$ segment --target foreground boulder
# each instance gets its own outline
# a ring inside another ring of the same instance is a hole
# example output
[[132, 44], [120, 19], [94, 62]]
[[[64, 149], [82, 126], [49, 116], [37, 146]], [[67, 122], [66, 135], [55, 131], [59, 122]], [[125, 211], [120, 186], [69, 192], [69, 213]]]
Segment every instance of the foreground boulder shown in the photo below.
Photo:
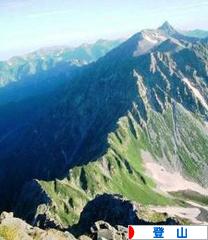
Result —
[[9, 240], [34, 240], [32, 239], [39, 240], [76, 240], [70, 233], [66, 232], [61, 232], [54, 229], [43, 230], [39, 228], [35, 227], [33, 227], [22, 220], [14, 217], [13, 213], [9, 213], [3, 212], [0, 216], [0, 239]]
[[93, 234], [93, 239], [100, 239], [117, 240], [124, 240], [128, 239], [127, 235], [128, 229], [122, 226], [115, 226], [115, 228], [111, 226], [111, 225], [106, 222], [102, 221], [98, 221], [92, 226], [90, 230], [91, 234], [92, 236]]

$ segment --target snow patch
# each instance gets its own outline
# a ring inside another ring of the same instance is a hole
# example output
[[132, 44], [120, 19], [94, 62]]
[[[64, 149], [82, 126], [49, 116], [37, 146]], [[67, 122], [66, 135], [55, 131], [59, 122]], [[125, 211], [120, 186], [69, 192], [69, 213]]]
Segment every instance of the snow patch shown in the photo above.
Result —
[[158, 32], [154, 30], [145, 30], [141, 32], [141, 38], [138, 42], [138, 44], [137, 48], [133, 54], [134, 57], [136, 57], [140, 55], [144, 54], [148, 52], [154, 47], [158, 45], [162, 42], [168, 39], [167, 38], [167, 37]]
[[194, 87], [187, 78], [183, 78], [183, 80], [187, 85], [191, 91], [192, 91], [195, 96], [201, 103], [206, 109], [207, 111], [208, 109], [208, 103], [207, 105], [206, 101], [202, 95], [197, 88]]
[[155, 73], [157, 68], [157, 63], [153, 53], [152, 52], [150, 56], [151, 56], [150, 70], [150, 72]]
[[208, 188], [204, 188], [198, 184], [197, 183], [186, 180], [179, 172], [170, 172], [162, 166], [155, 162], [151, 154], [143, 151], [142, 154], [142, 158], [144, 161], [145, 168], [149, 176], [154, 180], [157, 185], [158, 189], [164, 192], [175, 192], [179, 191], [188, 190], [194, 191], [200, 193], [200, 194], [208, 196]]

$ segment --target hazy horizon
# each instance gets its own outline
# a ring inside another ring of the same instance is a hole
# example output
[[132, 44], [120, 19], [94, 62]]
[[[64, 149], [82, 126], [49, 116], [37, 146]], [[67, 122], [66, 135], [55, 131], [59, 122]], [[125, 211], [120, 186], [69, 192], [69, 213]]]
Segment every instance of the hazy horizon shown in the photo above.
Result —
[[152, 0], [146, 0], [123, 2], [117, 0], [113, 1], [107, 0], [102, 2], [98, 2], [94, 0], [88, 1], [81, 0], [78, 4], [75, 0], [50, 0], [27, 0], [2, 0], [0, 4], [0, 35], [4, 37], [0, 37], [0, 60], [4, 60], [13, 56], [25, 54], [41, 48], [64, 45], [75, 47], [83, 43], [92, 43], [99, 39], [114, 39], [125, 38], [145, 28], [156, 28], [167, 21], [177, 29], [182, 30], [208, 29], [208, 24], [205, 20], [208, 9], [208, 2], [203, 0], [195, 1], [197, 0], [177, 0], [173, 2], [168, 2], [164, 0], [160, 0], [156, 2]]

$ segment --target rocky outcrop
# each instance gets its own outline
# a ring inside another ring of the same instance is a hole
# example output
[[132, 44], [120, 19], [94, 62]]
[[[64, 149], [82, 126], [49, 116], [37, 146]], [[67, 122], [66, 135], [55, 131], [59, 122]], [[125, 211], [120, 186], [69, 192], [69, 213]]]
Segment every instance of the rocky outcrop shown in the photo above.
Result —
[[[37, 227], [33, 227], [22, 220], [14, 217], [12, 213], [3, 212], [0, 216], [0, 239], [2, 238], [5, 240], [62, 240], [77, 240], [71, 233], [67, 232], [63, 232], [52, 229], [43, 230]], [[79, 240], [105, 239], [108, 240], [127, 240], [127, 228], [121, 226], [117, 226], [113, 227], [106, 222], [102, 221], [98, 221], [92, 225], [89, 232], [80, 236], [79, 235]]]
[[91, 227], [89, 232], [88, 235], [83, 235], [79, 236], [78, 240], [89, 240], [93, 239], [102, 240], [127, 240], [128, 238], [128, 229], [120, 225], [113, 227], [111, 225], [104, 221], [98, 221]]
[[9, 240], [34, 240], [32, 239], [39, 240], [77, 240], [68, 232], [61, 232], [53, 229], [43, 230], [39, 228], [35, 227], [33, 227], [22, 220], [14, 217], [13, 213], [9, 213], [3, 212], [0, 216], [0, 239]]
[[[128, 225], [141, 225], [158, 224], [156, 225], [165, 224], [178, 224], [177, 219], [168, 218], [168, 215], [164, 214], [157, 215], [156, 219], [156, 213], [152, 213], [152, 218], [151, 217], [150, 211], [148, 211], [148, 217], [142, 207], [135, 203], [125, 199], [119, 195], [106, 194], [99, 195], [93, 200], [88, 202], [81, 213], [79, 223], [71, 227], [66, 232], [66, 229], [61, 231], [56, 230], [57, 226], [53, 225], [51, 219], [42, 219], [44, 224], [42, 226], [45, 230], [38, 227], [33, 227], [22, 220], [14, 217], [12, 213], [3, 212], [0, 217], [0, 237], [2, 237], [6, 240], [30, 240], [34, 239], [39, 240], [74, 240], [77, 238], [81, 240], [100, 239], [98, 240], [127, 240], [127, 229]], [[39, 219], [45, 214], [40, 214], [35, 218]], [[148, 221], [148, 219], [155, 219], [153, 221]]]
[[[91, 234], [102, 235], [122, 235], [125, 231], [123, 230], [129, 226], [127, 225], [140, 225], [161, 224], [159, 225], [166, 224], [178, 224], [177, 220], [170, 218], [166, 215], [163, 219], [158, 217], [158, 221], [154, 222], [147, 221], [142, 219], [139, 215], [139, 206], [130, 201], [125, 199], [121, 196], [108, 194], [102, 194], [104, 195], [99, 195], [93, 200], [89, 202], [84, 208], [80, 216], [80, 219], [78, 223], [70, 228], [70, 231], [77, 236], [79, 236], [85, 233]], [[97, 231], [101, 229], [105, 229], [106, 230]], [[142, 217], [144, 217], [144, 213], [142, 213]], [[117, 227], [121, 225], [123, 227]], [[109, 239], [114, 239], [113, 237]], [[117, 229], [117, 232], [114, 230]]]
[[107, 222], [101, 221], [97, 221], [90, 229], [91, 234], [93, 237], [93, 239], [98, 239], [119, 240], [123, 240], [128, 239], [127, 234], [128, 229], [122, 226], [118, 225], [114, 227], [113, 227], [109, 224]]

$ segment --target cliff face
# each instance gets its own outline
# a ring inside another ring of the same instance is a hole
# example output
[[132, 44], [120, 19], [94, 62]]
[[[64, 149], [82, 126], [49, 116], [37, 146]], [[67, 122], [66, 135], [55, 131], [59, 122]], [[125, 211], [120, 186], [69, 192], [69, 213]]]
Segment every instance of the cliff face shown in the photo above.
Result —
[[[118, 226], [123, 226], [124, 228], [128, 228], [128, 225], [146, 225], [157, 224], [161, 225], [168, 224], [179, 224], [179, 220], [173, 218], [169, 218], [167, 215], [149, 211], [149, 217], [152, 213], [152, 220], [150, 216], [149, 221], [148, 221], [145, 215], [145, 211], [142, 207], [135, 203], [123, 198], [122, 196], [116, 195], [106, 194], [96, 196], [93, 200], [88, 202], [81, 212], [79, 222], [70, 228], [70, 231], [74, 233], [80, 235], [92, 231], [93, 227], [92, 226], [97, 222], [103, 220], [113, 227], [118, 228]], [[157, 221], [153, 216], [157, 217]]]
[[[37, 227], [33, 227], [22, 220], [13, 216], [13, 213], [9, 213], [3, 212], [0, 217], [0, 237], [2, 237], [6, 240], [33, 240], [31, 239], [40, 240], [74, 240], [77, 238], [81, 240], [85, 239], [86, 240], [102, 238], [116, 240], [128, 240], [127, 231], [128, 224], [150, 224], [154, 223], [161, 224], [178, 224], [182, 220], [174, 218], [170, 218], [164, 213], [159, 213], [148, 211], [148, 213], [140, 206], [118, 195], [104, 194], [103, 195], [99, 195], [85, 206], [82, 212], [78, 223], [67, 229], [61, 231], [56, 229], [60, 228], [60, 226], [50, 225], [49, 222], [44, 222], [48, 225], [40, 226], [46, 230], [43, 230]], [[152, 222], [146, 220], [146, 214], [151, 215]]]
[[[79, 222], [68, 229], [62, 230], [63, 231], [57, 230], [61, 226], [50, 225], [50, 223], [45, 221], [45, 226], [40, 226], [46, 230], [43, 230], [37, 227], [33, 227], [22, 220], [13, 216], [13, 213], [9, 213], [3, 212], [0, 217], [0, 236], [6, 240], [33, 240], [31, 239], [40, 240], [74, 240], [77, 238], [81, 240], [102, 238], [116, 240], [124, 240], [128, 239], [127, 232], [127, 228], [129, 224], [150, 224], [152, 223], [142, 219], [147, 211], [136, 204], [117, 195], [104, 194], [98, 196], [87, 204], [84, 208], [80, 216]], [[159, 224], [176, 224], [180, 222], [176, 219], [168, 218], [166, 214], [152, 212], [152, 218]], [[35, 225], [42, 223], [39, 220]]]

